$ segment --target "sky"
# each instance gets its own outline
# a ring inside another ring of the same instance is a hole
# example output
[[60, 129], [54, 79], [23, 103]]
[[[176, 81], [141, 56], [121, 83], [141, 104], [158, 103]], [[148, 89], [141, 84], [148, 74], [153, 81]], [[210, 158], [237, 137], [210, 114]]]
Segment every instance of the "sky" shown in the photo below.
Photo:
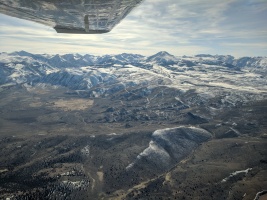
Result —
[[119, 24], [110, 32], [105, 34], [89, 35], [59, 34], [51, 27], [28, 21], [0, 14], [0, 52], [10, 52], [24, 50], [33, 53], [64, 54], [69, 53], [92, 54], [97, 55], [127, 53], [135, 53], [149, 56], [161, 51], [166, 51], [176, 56], [200, 54], [205, 53], [209, 54], [232, 55], [236, 57], [249, 56], [267, 56], [267, 0], [176, 0], [144, 0], [144, 2], [136, 8]]

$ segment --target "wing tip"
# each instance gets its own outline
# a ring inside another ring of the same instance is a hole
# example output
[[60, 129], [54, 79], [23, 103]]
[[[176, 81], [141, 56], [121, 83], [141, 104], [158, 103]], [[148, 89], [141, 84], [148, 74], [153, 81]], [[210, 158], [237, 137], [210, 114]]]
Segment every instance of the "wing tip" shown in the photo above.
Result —
[[74, 28], [67, 27], [55, 26], [54, 29], [55, 29], [57, 33], [61, 33], [74, 34], [101, 34], [110, 32], [110, 30], [90, 30], [86, 31], [86, 30], [82, 28], [78, 28], [72, 27]]

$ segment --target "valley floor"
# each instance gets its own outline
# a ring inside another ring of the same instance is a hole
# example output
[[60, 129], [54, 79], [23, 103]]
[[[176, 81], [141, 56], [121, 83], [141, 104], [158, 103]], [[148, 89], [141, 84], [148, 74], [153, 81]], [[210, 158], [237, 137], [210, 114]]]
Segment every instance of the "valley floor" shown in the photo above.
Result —
[[[254, 199], [257, 193], [267, 189], [267, 100], [256, 101], [229, 108], [217, 109], [213, 116], [207, 117], [210, 112], [211, 108], [202, 108], [201, 105], [186, 107], [176, 111], [180, 104], [174, 104], [174, 99], [165, 95], [165, 100], [177, 107], [165, 107], [161, 110], [152, 101], [148, 108], [151, 111], [141, 109], [139, 100], [125, 101], [114, 98], [83, 98], [62, 87], [52, 88], [27, 88], [23, 86], [11, 86], [0, 91], [0, 199], [159, 199], [211, 199], [226, 200], [242, 199], [247, 200]], [[139, 113], [150, 113], [147, 117]], [[170, 93], [170, 89], [166, 89], [166, 95]], [[192, 93], [187, 93], [189, 99]], [[135, 118], [139, 114], [141, 118]], [[152, 91], [151, 96], [155, 96]]]

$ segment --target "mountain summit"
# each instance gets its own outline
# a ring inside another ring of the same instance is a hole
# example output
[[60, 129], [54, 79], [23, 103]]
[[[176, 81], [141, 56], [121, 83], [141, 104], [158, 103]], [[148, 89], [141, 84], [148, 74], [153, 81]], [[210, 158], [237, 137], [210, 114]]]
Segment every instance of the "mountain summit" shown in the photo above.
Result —
[[172, 55], [165, 51], [161, 51], [156, 54], [149, 57], [147, 59], [148, 62], [155, 62], [161, 65], [172, 65], [177, 63], [178, 59], [173, 55]]

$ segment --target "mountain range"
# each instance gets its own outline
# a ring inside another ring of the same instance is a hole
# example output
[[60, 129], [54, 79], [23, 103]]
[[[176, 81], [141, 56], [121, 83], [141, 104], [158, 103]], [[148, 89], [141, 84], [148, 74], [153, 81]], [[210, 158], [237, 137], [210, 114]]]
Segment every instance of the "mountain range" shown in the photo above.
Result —
[[264, 196], [267, 185], [267, 105], [267, 57], [249, 57], [235, 58], [230, 55], [217, 55], [201, 54], [193, 56], [175, 56], [163, 51], [151, 56], [132, 54], [105, 55], [101, 56], [73, 54], [58, 55], [34, 54], [23, 51], [0, 54], [0, 148], [0, 199], [150, 199], [210, 199], [227, 200], [242, 199], [247, 200]]
[[225, 89], [237, 90], [238, 92], [246, 90], [250, 93], [257, 93], [266, 91], [267, 57], [244, 57], [236, 59], [232, 56], [201, 54], [193, 56], [187, 56], [177, 57], [165, 52], [160, 52], [154, 55], [147, 57], [136, 54], [130, 54], [108, 55], [100, 56], [72, 54], [59, 55], [33, 54], [23, 51], [8, 54], [4, 53], [0, 53], [0, 84], [25, 84], [34, 85], [43, 83], [48, 84], [62, 86], [75, 90], [87, 91], [88, 95], [103, 95], [108, 94], [110, 90], [121, 90], [130, 87], [145, 85], [151, 87], [162, 85], [170, 87], [175, 87], [181, 90], [204, 88], [207, 90], [212, 87], [217, 87]]

